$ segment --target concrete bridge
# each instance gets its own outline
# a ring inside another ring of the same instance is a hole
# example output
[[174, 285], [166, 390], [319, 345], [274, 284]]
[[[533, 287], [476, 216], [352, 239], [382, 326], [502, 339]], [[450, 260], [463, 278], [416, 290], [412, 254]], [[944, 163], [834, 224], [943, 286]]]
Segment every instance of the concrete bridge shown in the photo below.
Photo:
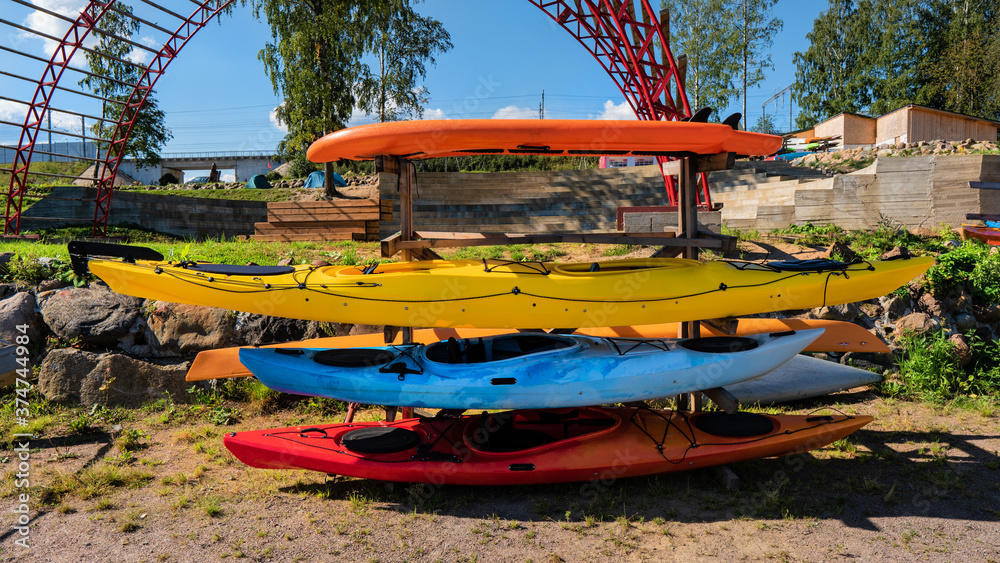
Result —
[[[166, 153], [161, 155], [162, 163], [158, 166], [138, 170], [133, 159], [123, 159], [118, 171], [143, 184], [154, 186], [165, 173], [171, 173], [179, 179], [183, 180], [185, 170], [209, 170], [214, 163], [218, 169], [228, 175], [231, 170], [237, 181], [244, 182], [256, 174], [265, 174], [274, 168], [282, 164], [282, 160], [275, 159], [271, 153], [264, 151], [230, 151], [226, 152]], [[88, 142], [62, 142], [51, 145], [41, 144], [37, 146], [38, 150], [60, 156], [44, 155], [40, 156], [34, 161], [73, 161], [83, 158], [94, 158], [98, 156], [96, 146]], [[0, 163], [14, 163], [15, 150], [7, 148], [0, 148]]]
[[263, 151], [230, 151], [228, 152], [172, 153], [161, 154], [161, 165], [148, 168], [138, 169], [134, 160], [124, 159], [119, 168], [120, 172], [143, 184], [155, 185], [164, 174], [171, 173], [180, 180], [184, 178], [183, 170], [210, 170], [213, 164], [225, 175], [231, 170], [237, 181], [244, 182], [258, 174], [265, 174], [283, 163], [271, 154]]

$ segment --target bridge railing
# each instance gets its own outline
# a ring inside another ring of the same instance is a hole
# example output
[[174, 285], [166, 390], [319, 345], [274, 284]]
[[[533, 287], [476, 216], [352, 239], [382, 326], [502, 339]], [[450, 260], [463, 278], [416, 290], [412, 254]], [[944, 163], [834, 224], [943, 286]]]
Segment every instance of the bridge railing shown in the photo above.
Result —
[[241, 157], [266, 158], [278, 160], [274, 153], [266, 151], [228, 151], [206, 152], [174, 153], [164, 153], [160, 155], [161, 160], [203, 159], [212, 158], [236, 158]]

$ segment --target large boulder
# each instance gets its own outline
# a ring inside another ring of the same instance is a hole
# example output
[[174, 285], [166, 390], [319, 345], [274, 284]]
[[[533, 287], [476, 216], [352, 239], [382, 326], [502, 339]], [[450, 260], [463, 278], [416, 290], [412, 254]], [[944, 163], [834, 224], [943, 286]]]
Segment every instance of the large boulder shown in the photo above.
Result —
[[161, 353], [170, 354], [191, 354], [205, 350], [231, 346], [234, 342], [234, 318], [227, 309], [162, 302], [156, 302], [147, 320], [148, 325], [154, 341], [151, 345]]
[[856, 303], [847, 303], [835, 305], [821, 307], [813, 311], [815, 318], [826, 320], [845, 321], [854, 321], [862, 312]]
[[39, 370], [37, 388], [48, 400], [60, 403], [79, 403], [81, 383], [106, 354], [98, 354], [73, 348], [53, 349], [44, 359]]
[[16, 362], [19, 357], [16, 353], [16, 346], [25, 345], [31, 354], [43, 346], [41, 328], [42, 324], [35, 311], [35, 298], [31, 293], [21, 292], [0, 301], [0, 350], [0, 388], [13, 384], [17, 377], [17, 369], [22, 366]]
[[[15, 344], [17, 336], [26, 335], [30, 344], [38, 344], [42, 334], [42, 324], [35, 310], [36, 301], [34, 295], [28, 292], [19, 292], [0, 301], [0, 345]], [[17, 327], [26, 327], [24, 333]]]
[[38, 389], [51, 401], [66, 403], [79, 402], [87, 406], [98, 404], [109, 406], [136, 407], [160, 398], [166, 393], [176, 402], [189, 402], [185, 377], [188, 366], [186, 362], [165, 364], [142, 361], [121, 354], [109, 353], [99, 354], [68, 348], [51, 351], [43, 362], [39, 372]]
[[892, 295], [879, 297], [879, 304], [884, 308], [883, 322], [893, 322], [897, 319], [902, 317], [912, 312], [912, 307], [910, 299]]
[[279, 317], [266, 316], [247, 313], [239, 313], [236, 318], [235, 329], [237, 338], [242, 344], [256, 346], [314, 338], [322, 336], [319, 330], [319, 323], [312, 321], [308, 321]]
[[176, 402], [189, 402], [189, 396], [186, 390], [190, 385], [186, 383], [185, 378], [188, 368], [188, 362], [164, 364], [141, 361], [121, 354], [107, 354], [81, 382], [80, 391], [80, 402], [87, 406], [96, 404], [134, 408], [168, 395]]
[[136, 322], [142, 322], [139, 310], [141, 300], [136, 298], [115, 293], [101, 287], [71, 288], [58, 291], [46, 299], [41, 310], [44, 321], [55, 334], [65, 340], [77, 339], [86, 344], [111, 348], [116, 346], [120, 339], [128, 335]]
[[928, 314], [916, 312], [906, 316], [898, 320], [895, 324], [896, 333], [900, 335], [910, 332], [917, 333], [927, 333], [937, 328]]
[[960, 334], [953, 334], [947, 339], [953, 345], [953, 353], [959, 366], [964, 367], [968, 366], [972, 360], [972, 355], [970, 347], [965, 337]]

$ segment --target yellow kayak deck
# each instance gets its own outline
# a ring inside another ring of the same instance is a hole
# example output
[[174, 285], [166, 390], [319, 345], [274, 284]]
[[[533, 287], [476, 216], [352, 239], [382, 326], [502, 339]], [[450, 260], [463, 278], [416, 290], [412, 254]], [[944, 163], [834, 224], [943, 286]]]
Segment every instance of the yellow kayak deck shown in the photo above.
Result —
[[89, 269], [119, 293], [172, 302], [220, 307], [253, 313], [317, 321], [423, 327], [530, 328], [570, 328], [639, 325], [729, 317], [783, 310], [801, 309], [859, 301], [885, 295], [923, 273], [935, 260], [927, 256], [809, 269], [795, 263], [704, 262], [664, 258], [633, 259], [588, 263], [514, 262], [491, 260], [440, 260], [382, 264], [375, 267], [353, 266], [314, 266], [251, 268], [207, 264], [90, 259]]

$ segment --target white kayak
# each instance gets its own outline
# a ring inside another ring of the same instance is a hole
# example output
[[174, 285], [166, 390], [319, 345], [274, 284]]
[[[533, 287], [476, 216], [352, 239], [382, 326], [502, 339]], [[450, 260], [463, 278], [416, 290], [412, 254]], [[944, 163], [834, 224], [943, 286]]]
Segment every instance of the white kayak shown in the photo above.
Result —
[[443, 341], [428, 345], [399, 345], [380, 347], [326, 349], [304, 348], [241, 348], [239, 361], [269, 388], [286, 393], [328, 397], [356, 403], [454, 409], [542, 409], [641, 401], [729, 385], [764, 375], [788, 361], [822, 334], [823, 328], [748, 336], [681, 339], [606, 338], [544, 333], [516, 333], [490, 337]]

